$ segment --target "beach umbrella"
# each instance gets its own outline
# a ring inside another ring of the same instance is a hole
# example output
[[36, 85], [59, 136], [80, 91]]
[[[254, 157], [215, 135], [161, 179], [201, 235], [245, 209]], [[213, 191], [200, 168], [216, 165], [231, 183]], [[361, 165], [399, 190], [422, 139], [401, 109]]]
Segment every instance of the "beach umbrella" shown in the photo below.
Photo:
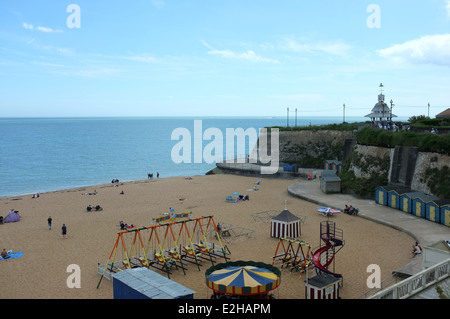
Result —
[[318, 212], [322, 213], [323, 214], [330, 215], [339, 213], [342, 211], [335, 209], [333, 209], [329, 207], [318, 207]]
[[270, 291], [278, 287], [280, 283], [280, 278], [281, 272], [276, 268], [270, 265], [262, 263], [237, 261], [239, 262], [231, 262], [224, 264], [219, 264], [210, 268], [206, 272], [206, 278], [207, 286], [216, 292], [232, 295], [249, 295], [266, 294]]
[[235, 192], [231, 195], [239, 195], [241, 193]]

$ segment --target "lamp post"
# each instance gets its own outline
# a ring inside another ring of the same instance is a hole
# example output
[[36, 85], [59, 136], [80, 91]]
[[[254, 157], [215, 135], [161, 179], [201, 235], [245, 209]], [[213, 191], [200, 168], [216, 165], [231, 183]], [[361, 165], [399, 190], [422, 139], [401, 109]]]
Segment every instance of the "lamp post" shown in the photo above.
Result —
[[345, 102], [343, 105], [343, 124], [345, 124]]
[[395, 104], [394, 105], [392, 98], [390, 101], [391, 108], [390, 106], [390, 120], [392, 123], [392, 111], [393, 107]]

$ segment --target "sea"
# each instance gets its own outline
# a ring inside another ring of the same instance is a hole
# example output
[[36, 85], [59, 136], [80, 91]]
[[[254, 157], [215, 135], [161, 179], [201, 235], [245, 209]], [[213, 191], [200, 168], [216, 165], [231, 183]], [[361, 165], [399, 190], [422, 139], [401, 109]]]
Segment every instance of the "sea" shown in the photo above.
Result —
[[[303, 126], [342, 123], [342, 117], [314, 117], [290, 120], [285, 117], [114, 117], [70, 118], [0, 118], [0, 197], [7, 197], [40, 193], [110, 183], [115, 179], [124, 182], [148, 179], [148, 174], [153, 174], [153, 178], [159, 177], [190, 176], [203, 175], [215, 167], [215, 162], [194, 156], [194, 146], [202, 151], [213, 139], [209, 140], [202, 134], [208, 131], [221, 132], [224, 146], [223, 159], [240, 158], [246, 157], [254, 147], [247, 138], [244, 150], [237, 146], [226, 148], [226, 129], [254, 130], [258, 133], [261, 128], [276, 126]], [[362, 122], [368, 119], [361, 117], [346, 117], [346, 122]], [[184, 155], [182, 160], [173, 154]], [[219, 133], [215, 138], [221, 138]]]

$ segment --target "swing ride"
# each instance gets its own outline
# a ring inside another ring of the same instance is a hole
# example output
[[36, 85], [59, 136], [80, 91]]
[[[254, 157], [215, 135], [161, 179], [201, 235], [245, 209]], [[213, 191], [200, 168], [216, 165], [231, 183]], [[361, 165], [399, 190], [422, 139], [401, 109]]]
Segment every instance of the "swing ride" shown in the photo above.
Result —
[[[180, 270], [186, 274], [188, 264], [196, 265], [199, 272], [203, 262], [211, 262], [213, 267], [218, 259], [224, 259], [226, 263], [230, 258], [230, 252], [224, 242], [212, 216], [205, 216], [194, 219], [191, 214], [184, 220], [175, 219], [167, 223], [154, 223], [147, 227], [136, 228], [118, 232], [116, 241], [105, 265], [98, 265], [98, 271], [101, 276], [97, 289], [103, 278], [111, 279], [112, 274], [127, 269], [141, 267], [158, 269], [166, 274], [169, 279], [174, 270]], [[212, 238], [207, 238], [208, 233], [213, 234]], [[117, 255], [118, 251], [121, 257]]]
[[290, 269], [291, 274], [294, 271], [300, 273], [300, 277], [306, 270], [314, 269], [314, 266], [311, 262], [311, 246], [305, 242], [299, 239], [293, 238], [280, 238], [275, 252], [273, 257], [272, 266], [274, 263], [281, 262], [280, 268]]

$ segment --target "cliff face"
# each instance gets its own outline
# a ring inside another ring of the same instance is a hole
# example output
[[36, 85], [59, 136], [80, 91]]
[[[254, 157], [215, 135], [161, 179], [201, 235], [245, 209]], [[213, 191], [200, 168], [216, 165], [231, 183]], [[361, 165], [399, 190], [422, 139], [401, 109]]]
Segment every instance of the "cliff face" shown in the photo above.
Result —
[[336, 159], [342, 159], [344, 155], [344, 148], [346, 139], [353, 139], [353, 132], [343, 131], [320, 130], [318, 131], [281, 131], [279, 136], [280, 154], [280, 163], [284, 163], [297, 164], [302, 167], [322, 167], [325, 160]]
[[280, 136], [280, 163], [297, 164], [301, 167], [310, 167], [323, 168], [326, 160], [345, 160], [341, 177], [345, 185], [354, 192], [364, 195], [370, 195], [376, 187], [388, 184], [395, 184], [408, 187], [415, 191], [419, 191], [441, 197], [437, 189], [439, 185], [430, 188], [429, 183], [433, 186], [434, 180], [438, 181], [442, 176], [442, 172], [449, 172], [445, 167], [450, 165], [450, 156], [436, 153], [419, 152], [413, 147], [400, 147], [388, 148], [355, 144], [351, 147], [349, 141], [353, 139], [353, 132], [343, 131], [281, 131]]

